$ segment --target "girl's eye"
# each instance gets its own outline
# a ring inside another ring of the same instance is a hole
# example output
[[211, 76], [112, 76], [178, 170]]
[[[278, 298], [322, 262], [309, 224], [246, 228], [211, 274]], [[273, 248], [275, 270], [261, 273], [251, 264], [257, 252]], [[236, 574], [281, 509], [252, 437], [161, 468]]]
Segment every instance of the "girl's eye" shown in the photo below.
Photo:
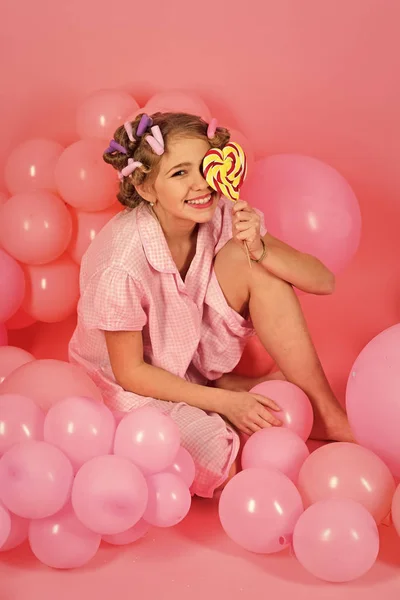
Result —
[[185, 170], [181, 170], [177, 172], [175, 172], [172, 176], [172, 177], [179, 176], [182, 174], [185, 174], [186, 172]]

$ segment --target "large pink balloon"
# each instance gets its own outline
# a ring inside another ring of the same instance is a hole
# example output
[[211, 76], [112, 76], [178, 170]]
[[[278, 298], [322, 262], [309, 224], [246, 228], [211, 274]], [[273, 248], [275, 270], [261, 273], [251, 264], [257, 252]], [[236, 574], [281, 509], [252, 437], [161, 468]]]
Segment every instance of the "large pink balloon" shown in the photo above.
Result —
[[178, 90], [171, 90], [157, 93], [151, 97], [142, 110], [150, 115], [156, 112], [182, 112], [200, 116], [208, 122], [211, 120], [211, 113], [205, 102], [195, 93]]
[[43, 563], [50, 567], [62, 569], [81, 567], [94, 557], [102, 540], [100, 535], [87, 529], [78, 519], [69, 503], [61, 511], [44, 519], [31, 521], [29, 528], [29, 541], [33, 554]]
[[35, 440], [43, 441], [44, 413], [31, 398], [22, 396], [15, 394], [0, 394], [0, 456], [16, 444], [24, 441]]
[[76, 474], [72, 492], [72, 503], [76, 514], [82, 523], [93, 531], [102, 534], [116, 534], [125, 531], [137, 523], [142, 517], [148, 501], [148, 490], [146, 481], [142, 473], [132, 462], [125, 458], [112, 455], [96, 457], [85, 463]]
[[28, 537], [28, 532], [30, 520], [18, 516], [12, 513], [9, 513], [11, 523], [11, 527], [10, 532], [5, 542], [0, 548], [0, 552], [8, 551], [15, 548], [23, 543]]
[[123, 532], [117, 534], [103, 535], [101, 539], [110, 544], [115, 545], [125, 545], [130, 544], [140, 539], [146, 535], [150, 529], [150, 525], [142, 519], [140, 521], [127, 530]]
[[4, 346], [0, 348], [0, 385], [5, 379], [5, 378], [22, 365], [35, 360], [34, 356], [32, 354], [21, 348], [13, 346]]
[[56, 187], [54, 177], [54, 171], [58, 160], [63, 151], [63, 147], [53, 140], [41, 139], [32, 139], [22, 143], [13, 150], [9, 156], [5, 166], [5, 178], [8, 189], [13, 195], [22, 192], [29, 192], [35, 190], [46, 190], [56, 192]]
[[74, 396], [62, 399], [52, 406], [46, 416], [44, 426], [44, 437], [45, 441], [54, 445], [61, 449], [68, 458], [76, 471], [88, 460], [97, 456], [111, 453], [115, 431], [115, 420], [113, 414], [104, 404], [90, 398]]
[[393, 522], [394, 525], [398, 535], [400, 536], [400, 485], [399, 485], [396, 490], [392, 500], [391, 514]]
[[150, 524], [159, 527], [170, 527], [175, 525], [184, 519], [190, 510], [191, 502], [191, 493], [181, 477], [173, 473], [164, 472], [151, 475], [147, 478], [148, 489], [149, 493], [147, 506], [142, 518]]
[[115, 437], [114, 454], [126, 457], [132, 460], [145, 474], [156, 473], [165, 469], [171, 465], [177, 454], [180, 446], [180, 434], [178, 426], [169, 416], [152, 407], [145, 406], [128, 413], [118, 425]]
[[0, 348], [2, 347], [6, 347], [8, 344], [8, 333], [5, 324], [1, 323], [0, 324]]
[[241, 195], [250, 203], [263, 211], [268, 232], [299, 250], [316, 256], [334, 272], [340, 271], [347, 265], [354, 255], [359, 245], [361, 230], [361, 218], [359, 206], [353, 191], [347, 181], [332, 167], [316, 159], [307, 156], [283, 154], [270, 157], [257, 161], [254, 170], [243, 187]]
[[296, 484], [300, 470], [305, 460], [309, 457], [309, 452], [305, 443], [299, 436], [290, 430], [279, 427], [274, 427], [258, 431], [251, 436], [244, 446], [241, 458], [242, 469], [254, 468], [272, 467], [282, 472]]
[[23, 270], [16, 260], [0, 248], [0, 322], [3, 322], [13, 316], [22, 304], [25, 292], [25, 278]]
[[36, 320], [25, 312], [21, 306], [6, 322], [7, 329], [12, 330], [16, 330], [23, 329], [30, 326], [36, 322]]
[[9, 196], [3, 192], [0, 192], [0, 206], [4, 204], [8, 201]]
[[26, 312], [39, 321], [50, 323], [62, 321], [75, 312], [79, 296], [79, 266], [65, 253], [59, 259], [43, 265], [25, 265], [24, 269], [26, 278], [26, 294], [22, 306]]
[[392, 499], [395, 489], [395, 482], [389, 470], [380, 458], [367, 449], [352, 443], [334, 443], [323, 446], [312, 453], [302, 466], [299, 476], [297, 485], [306, 507], [318, 501], [333, 498], [350, 498], [362, 504], [372, 515], [378, 524], [389, 514]]
[[222, 526], [229, 537], [235, 542], [247, 550], [258, 553], [272, 553], [277, 552], [288, 546], [296, 523], [303, 511], [303, 507], [301, 497], [294, 484], [282, 473], [274, 469], [266, 468], [253, 468], [242, 471], [230, 480], [222, 492], [219, 505], [219, 514]]
[[58, 191], [64, 200], [73, 207], [88, 211], [104, 210], [115, 203], [118, 186], [118, 178], [115, 170], [103, 161], [103, 154], [106, 147], [104, 142], [97, 140], [81, 140], [68, 147], [61, 156], [56, 167], [55, 174]]
[[84, 254], [101, 229], [109, 222], [112, 217], [121, 212], [122, 205], [118, 203], [105, 210], [97, 212], [86, 212], [70, 208], [73, 222], [73, 231], [71, 241], [68, 247], [68, 252], [75, 262], [79, 265]]
[[184, 482], [188, 488], [190, 488], [195, 478], [195, 464], [192, 457], [188, 451], [181, 446], [171, 465], [166, 469], [166, 472], [173, 473], [181, 477]]
[[63, 361], [51, 359], [41, 359], [23, 365], [13, 372], [7, 378], [0, 386], [0, 395], [8, 393], [18, 394], [30, 397], [45, 411], [58, 401], [68, 396], [86, 396], [102, 402], [102, 396], [100, 391], [82, 368]]
[[282, 427], [290, 429], [306, 442], [311, 432], [313, 424], [313, 411], [312, 406], [308, 397], [299, 387], [287, 381], [271, 380], [262, 383], [254, 387], [251, 391], [258, 394], [265, 396], [273, 400], [277, 403], [281, 410], [273, 414], [282, 422]]
[[400, 437], [399, 433], [400, 411], [400, 323], [383, 331], [370, 341], [357, 358], [351, 370], [347, 384], [346, 399], [346, 405], [349, 421], [356, 440], [380, 456], [396, 476], [400, 476]]
[[9, 510], [21, 517], [40, 519], [54, 514], [64, 506], [70, 495], [73, 478], [73, 470], [70, 462], [58, 448], [41, 441], [27, 441], [13, 446], [0, 458], [0, 499]]
[[92, 94], [84, 100], [77, 110], [77, 131], [79, 136], [84, 139], [95, 138], [108, 141], [113, 138], [115, 130], [124, 123], [127, 118], [131, 113], [139, 108], [138, 103], [127, 92], [120, 90], [100, 90]]
[[296, 557], [306, 570], [322, 580], [332, 582], [347, 582], [359, 578], [369, 570], [375, 562], [379, 551], [379, 536], [377, 527], [372, 517], [363, 506], [351, 499], [331, 499], [316, 503], [305, 511], [296, 524], [293, 537], [293, 546]]
[[70, 241], [72, 233], [72, 221], [71, 216], [64, 202], [56, 195], [43, 191], [15, 194], [0, 210], [0, 243], [9, 254], [21, 262], [28, 264], [42, 264], [58, 258], [66, 249]]
[[0, 503], [0, 551], [2, 546], [6, 543], [11, 531], [11, 519], [9, 511]]

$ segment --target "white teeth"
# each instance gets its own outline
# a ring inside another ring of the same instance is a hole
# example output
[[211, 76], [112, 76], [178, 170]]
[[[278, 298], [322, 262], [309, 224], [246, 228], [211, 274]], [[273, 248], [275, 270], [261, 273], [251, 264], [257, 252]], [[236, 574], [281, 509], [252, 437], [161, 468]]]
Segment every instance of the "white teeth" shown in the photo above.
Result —
[[209, 195], [209, 196], [203, 199], [199, 200], [187, 201], [188, 204], [196, 204], [200, 205], [209, 203], [211, 199], [211, 195]]

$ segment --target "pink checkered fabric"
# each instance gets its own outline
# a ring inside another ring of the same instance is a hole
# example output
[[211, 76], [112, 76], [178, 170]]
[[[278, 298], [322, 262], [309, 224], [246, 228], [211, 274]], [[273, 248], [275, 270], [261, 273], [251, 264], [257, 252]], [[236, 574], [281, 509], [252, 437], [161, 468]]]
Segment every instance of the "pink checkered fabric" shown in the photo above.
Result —
[[146, 205], [116, 215], [100, 232], [90, 246], [82, 261], [80, 279], [81, 296], [78, 305], [78, 323], [69, 347], [70, 361], [82, 365], [101, 390], [106, 404], [112, 409], [124, 411], [150, 404], [169, 414], [180, 427], [182, 444], [192, 455], [196, 464], [196, 478], [193, 488], [194, 493], [207, 497], [224, 481], [239, 449], [238, 434], [218, 414], [210, 414], [184, 403], [167, 402], [126, 391], [116, 383], [111, 367], [105, 341], [104, 331], [142, 331], [145, 361], [192, 382], [205, 385], [225, 373], [231, 372], [240, 359], [247, 340], [254, 332], [251, 322], [244, 319], [227, 304], [213, 269], [214, 257], [232, 236], [232, 202], [221, 197], [212, 221], [199, 226], [196, 253], [184, 282], [173, 260], [160, 225]]

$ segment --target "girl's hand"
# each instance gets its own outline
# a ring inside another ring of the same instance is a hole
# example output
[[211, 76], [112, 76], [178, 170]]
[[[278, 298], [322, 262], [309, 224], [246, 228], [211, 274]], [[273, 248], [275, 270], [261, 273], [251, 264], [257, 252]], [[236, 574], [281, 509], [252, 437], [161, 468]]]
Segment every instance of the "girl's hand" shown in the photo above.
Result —
[[274, 416], [269, 409], [273, 411], [280, 411], [279, 407], [273, 400], [258, 394], [243, 391], [241, 392], [229, 392], [223, 407], [219, 412], [224, 416], [239, 430], [249, 435], [264, 428], [282, 425], [281, 421]]
[[232, 219], [233, 239], [242, 246], [244, 241], [246, 243], [251, 257], [257, 260], [262, 255], [263, 247], [261, 240], [260, 223], [260, 217], [246, 201], [238, 200], [233, 207], [233, 217]]

